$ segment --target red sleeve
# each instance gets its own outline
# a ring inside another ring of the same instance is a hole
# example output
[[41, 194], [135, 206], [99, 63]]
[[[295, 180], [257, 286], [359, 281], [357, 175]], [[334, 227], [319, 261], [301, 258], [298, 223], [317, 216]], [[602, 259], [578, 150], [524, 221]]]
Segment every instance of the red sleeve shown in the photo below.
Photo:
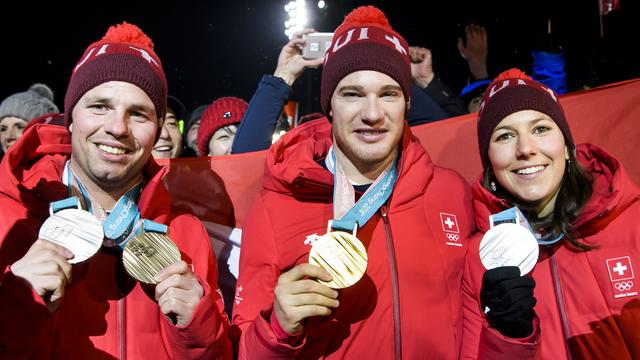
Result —
[[192, 264], [199, 282], [203, 288], [204, 294], [197, 306], [190, 323], [183, 326], [174, 326], [160, 311], [162, 336], [173, 358], [182, 359], [232, 359], [232, 348], [228, 335], [229, 321], [224, 311], [224, 304], [217, 285], [217, 269], [214, 255], [209, 238], [203, 225], [195, 218], [189, 215], [182, 215], [171, 222], [169, 235], [178, 246], [186, 262]]
[[280, 273], [278, 258], [278, 252], [269, 216], [264, 207], [262, 196], [258, 196], [246, 217], [247, 221], [243, 230], [240, 260], [240, 270], [236, 290], [233, 313], [232, 337], [238, 345], [238, 359], [288, 359], [296, 357], [304, 344], [304, 337], [296, 346], [280, 341], [274, 332], [269, 322], [274, 296], [274, 288]]
[[[53, 339], [53, 332], [58, 318], [57, 313], [51, 314], [44, 303], [43, 299], [23, 280], [15, 276], [11, 271], [10, 266], [15, 262], [23, 257], [36, 239], [41, 220], [30, 217], [28, 212], [24, 207], [3, 195], [0, 195], [0, 272], [0, 328], [0, 359], [19, 359], [48, 358], [50, 349]], [[64, 307], [64, 297], [60, 305]]]
[[540, 359], [540, 329], [538, 317], [534, 321], [534, 331], [529, 337], [518, 339], [510, 338], [503, 335], [498, 331], [489, 327], [481, 308], [479, 297], [482, 278], [485, 270], [478, 255], [479, 244], [482, 234], [478, 233], [472, 239], [470, 243], [462, 282], [463, 300], [463, 340], [460, 359], [491, 359], [495, 360], [506, 359]]
[[[49, 357], [49, 352], [53, 339], [53, 332], [57, 319], [57, 313], [50, 313], [43, 301], [28, 284], [13, 274], [7, 266], [3, 274], [3, 278], [0, 287], [0, 358], [15, 359], [28, 359], [44, 357]], [[63, 301], [59, 306], [64, 306]]]

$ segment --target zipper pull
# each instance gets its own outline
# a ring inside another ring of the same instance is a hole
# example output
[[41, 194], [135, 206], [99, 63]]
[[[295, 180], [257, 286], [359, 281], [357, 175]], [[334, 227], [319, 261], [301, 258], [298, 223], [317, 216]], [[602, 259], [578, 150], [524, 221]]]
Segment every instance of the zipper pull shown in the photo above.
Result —
[[381, 209], [380, 207], [380, 212], [384, 223], [387, 224], [388, 224], [388, 210], [386, 204], [384, 205], [382, 205]]

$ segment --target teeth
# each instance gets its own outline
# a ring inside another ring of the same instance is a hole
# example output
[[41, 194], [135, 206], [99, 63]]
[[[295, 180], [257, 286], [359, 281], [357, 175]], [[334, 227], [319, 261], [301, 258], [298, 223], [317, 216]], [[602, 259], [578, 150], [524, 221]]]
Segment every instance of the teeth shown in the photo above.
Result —
[[125, 153], [126, 151], [123, 149], [118, 148], [109, 146], [107, 145], [101, 144], [97, 146], [100, 150], [111, 154], [117, 155], [121, 155]]
[[380, 130], [360, 130], [357, 132], [364, 134], [378, 134], [384, 132]]
[[169, 146], [160, 146], [153, 149], [156, 151], [170, 151], [171, 149], [171, 147]]
[[517, 170], [517, 174], [531, 174], [544, 170], [544, 166], [534, 166], [536, 167], [531, 167]]

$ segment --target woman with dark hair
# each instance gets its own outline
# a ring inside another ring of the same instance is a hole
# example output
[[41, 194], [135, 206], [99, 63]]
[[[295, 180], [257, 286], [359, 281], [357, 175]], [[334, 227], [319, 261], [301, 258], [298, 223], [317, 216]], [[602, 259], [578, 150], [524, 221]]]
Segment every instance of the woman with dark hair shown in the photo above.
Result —
[[[515, 68], [500, 74], [490, 85], [484, 95], [478, 118], [478, 140], [484, 175], [472, 185], [477, 225], [481, 232], [474, 237], [470, 244], [463, 284], [465, 295], [465, 325], [463, 358], [476, 358], [479, 349], [493, 349], [496, 358], [513, 357], [556, 359], [597, 358], [640, 359], [640, 351], [640, 190], [627, 174], [620, 162], [601, 148], [590, 144], [575, 145], [562, 108], [554, 92]], [[532, 271], [522, 276], [518, 267], [508, 266], [485, 270], [479, 255], [480, 242], [490, 227], [490, 215], [499, 213], [516, 206], [524, 215], [538, 243], [539, 257]]]

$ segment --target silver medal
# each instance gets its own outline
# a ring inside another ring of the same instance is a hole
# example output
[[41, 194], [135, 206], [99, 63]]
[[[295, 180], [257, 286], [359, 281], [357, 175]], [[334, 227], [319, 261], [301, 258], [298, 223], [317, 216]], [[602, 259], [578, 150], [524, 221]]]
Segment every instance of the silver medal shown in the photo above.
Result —
[[479, 251], [481, 260], [484, 266], [488, 270], [503, 266], [518, 266], [522, 275], [529, 273], [535, 265], [538, 259], [539, 252], [538, 245], [534, 236], [531, 232], [521, 225], [510, 223], [503, 223], [495, 226], [485, 233], [481, 241]]
[[76, 209], [64, 209], [50, 216], [42, 225], [39, 231], [39, 238], [47, 240], [64, 247], [72, 252], [75, 255], [73, 259], [68, 260], [72, 265], [86, 260], [95, 254], [100, 248], [102, 244], [104, 236], [104, 231], [102, 225], [97, 218], [87, 211]]

